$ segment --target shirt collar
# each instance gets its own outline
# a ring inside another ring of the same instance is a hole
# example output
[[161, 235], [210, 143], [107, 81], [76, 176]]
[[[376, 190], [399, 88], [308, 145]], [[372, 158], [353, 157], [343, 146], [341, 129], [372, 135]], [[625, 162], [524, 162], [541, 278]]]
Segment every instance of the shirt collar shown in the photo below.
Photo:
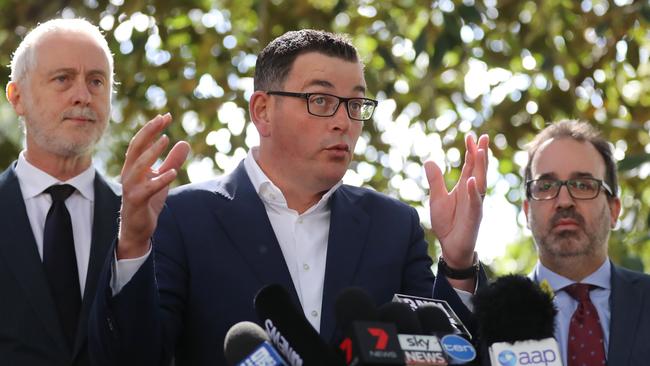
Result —
[[[249, 151], [247, 156], [244, 161], [244, 166], [254, 188], [260, 198], [267, 204], [276, 205], [287, 207], [286, 199], [281, 191], [266, 175], [259, 166], [254, 157], [254, 152], [258, 150], [258, 147], [252, 147]], [[322, 196], [318, 203], [308, 209], [305, 213], [310, 213], [317, 210], [321, 210], [326, 208], [330, 197], [342, 184], [341, 180]]]
[[18, 160], [16, 164], [15, 171], [20, 183], [22, 193], [24, 199], [33, 198], [43, 193], [45, 189], [55, 184], [71, 184], [86, 200], [94, 201], [94, 186], [95, 170], [92, 165], [88, 168], [78, 175], [64, 182], [52, 176], [28, 162], [24, 155], [24, 150], [19, 155]]
[[[576, 282], [558, 274], [545, 267], [539, 260], [533, 272], [534, 279], [539, 282], [546, 280], [555, 292], [556, 292]], [[595, 271], [582, 280], [581, 283], [584, 283], [593, 285], [603, 289], [611, 289], [611, 262], [607, 258], [602, 265]]]

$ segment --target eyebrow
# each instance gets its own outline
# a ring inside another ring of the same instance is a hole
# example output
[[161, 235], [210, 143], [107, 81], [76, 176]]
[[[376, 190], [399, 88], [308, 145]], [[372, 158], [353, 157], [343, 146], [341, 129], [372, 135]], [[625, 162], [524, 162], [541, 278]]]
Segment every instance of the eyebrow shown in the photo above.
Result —
[[[593, 174], [588, 172], [572, 172], [569, 179], [582, 178], [595, 178]], [[557, 174], [556, 174], [552, 172], [548, 173], [545, 173], [540, 175], [533, 179], [558, 179], [558, 178]]]
[[[78, 73], [77, 69], [73, 68], [60, 68], [52, 71], [48, 73], [49, 78], [50, 77], [61, 73], [72, 74], [77, 75]], [[107, 78], [107, 74], [105, 71], [98, 69], [92, 69], [94, 70], [90, 70], [85, 74], [88, 75], [100, 75], [104, 77], [105, 78]]]
[[[332, 89], [334, 86], [332, 83], [326, 80], [318, 79], [313, 79], [306, 83], [304, 87], [306, 88], [312, 86], [319, 86]], [[366, 90], [366, 87], [362, 85], [357, 85], [353, 87], [353, 91], [357, 91], [365, 94]]]

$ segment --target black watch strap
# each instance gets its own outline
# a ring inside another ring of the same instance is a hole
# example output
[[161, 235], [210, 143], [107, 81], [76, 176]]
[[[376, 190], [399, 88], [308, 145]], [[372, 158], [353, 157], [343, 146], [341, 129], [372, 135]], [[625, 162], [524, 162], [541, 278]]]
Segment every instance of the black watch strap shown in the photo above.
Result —
[[475, 278], [479, 270], [479, 263], [476, 252], [474, 252], [474, 258], [472, 266], [462, 269], [456, 269], [449, 267], [442, 256], [439, 257], [438, 266], [440, 270], [446, 277], [459, 280], [464, 279]]

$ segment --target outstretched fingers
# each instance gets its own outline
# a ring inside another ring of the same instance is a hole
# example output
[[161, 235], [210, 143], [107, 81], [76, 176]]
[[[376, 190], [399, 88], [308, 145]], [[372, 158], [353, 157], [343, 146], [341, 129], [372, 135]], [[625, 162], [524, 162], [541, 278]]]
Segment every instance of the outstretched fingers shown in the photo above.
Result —
[[143, 153], [153, 145], [153, 141], [156, 141], [156, 137], [171, 123], [172, 119], [171, 114], [167, 113], [164, 115], [159, 115], [146, 123], [133, 137], [130, 142], [125, 156], [125, 160], [122, 172], [123, 176], [125, 171], [129, 171]]
[[477, 146], [475, 163], [473, 169], [472, 176], [476, 178], [476, 184], [480, 193], [484, 195], [487, 189], [487, 175], [488, 159], [489, 139], [488, 135], [481, 135], [478, 142], [478, 146]]
[[427, 178], [429, 186], [430, 192], [430, 200], [435, 200], [442, 197], [446, 197], [448, 193], [441, 170], [435, 162], [431, 161], [426, 161], [424, 164], [425, 171]]
[[184, 141], [178, 141], [172, 148], [163, 162], [160, 166], [158, 170], [159, 173], [164, 173], [171, 169], [178, 170], [182, 165], [185, 161], [190, 151], [190, 147], [188, 143]]

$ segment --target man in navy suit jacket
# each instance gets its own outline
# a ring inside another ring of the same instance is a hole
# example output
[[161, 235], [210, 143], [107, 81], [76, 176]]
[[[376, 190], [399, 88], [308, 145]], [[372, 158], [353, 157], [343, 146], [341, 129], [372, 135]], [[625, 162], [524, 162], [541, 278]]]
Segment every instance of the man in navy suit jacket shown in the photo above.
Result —
[[555, 335], [560, 347], [564, 364], [570, 366], [575, 363], [568, 345], [573, 342], [570, 326], [574, 312], [578, 307], [578, 302], [572, 298], [566, 290], [571, 284], [580, 283], [590, 285], [589, 297], [598, 315], [603, 341], [601, 349], [608, 365], [639, 365], [648, 363], [650, 352], [647, 341], [650, 336], [650, 276], [620, 268], [609, 261], [607, 251], [610, 231], [616, 224], [621, 206], [617, 193], [618, 187], [615, 160], [610, 146], [589, 123], [572, 120], [564, 120], [547, 126], [532, 142], [529, 149], [529, 160], [525, 172], [527, 198], [523, 206], [538, 250], [539, 261], [532, 275], [535, 280], [548, 282], [555, 292], [554, 301], [558, 310]]
[[[107, 182], [91, 165], [93, 149], [108, 125], [113, 75], [112, 55], [104, 38], [97, 27], [82, 19], [57, 19], [40, 24], [25, 37], [14, 54], [11, 65], [11, 79], [6, 88], [7, 98], [22, 121], [26, 137], [26, 146], [16, 161], [0, 175], [0, 297], [0, 365], [53, 366], [90, 365], [87, 343], [87, 319], [96, 291], [97, 280], [117, 231], [117, 219], [120, 205], [119, 188]], [[71, 221], [74, 243], [49, 241], [58, 249], [67, 244], [71, 255], [76, 257], [74, 265], [53, 268], [54, 275], [45, 270], [44, 262], [50, 257], [44, 254], [44, 227], [52, 199], [44, 190], [51, 185], [71, 184], [76, 190], [65, 202]], [[59, 284], [72, 288], [71, 295], [79, 310], [72, 321], [64, 328], [53, 290], [56, 274], [67, 270], [79, 277], [71, 283], [64, 278]]]
[[[149, 168], [165, 147], [165, 136], [150, 144], [171, 120], [169, 115], [161, 116], [144, 127], [130, 143], [123, 173], [124, 200], [115, 263], [109, 263], [102, 280], [104, 291], [99, 291], [91, 323], [91, 346], [96, 364], [167, 364], [173, 355], [177, 365], [224, 365], [223, 343], [226, 330], [241, 320], [256, 320], [252, 299], [263, 285], [277, 283], [286, 287], [313, 327], [329, 342], [335, 333], [334, 302], [340, 290], [350, 286], [363, 286], [377, 303], [389, 302], [395, 292], [431, 297], [435, 280], [416, 210], [398, 201], [370, 190], [340, 184], [349, 165], [364, 122], [370, 120], [378, 102], [367, 98], [363, 67], [354, 48], [344, 37], [320, 31], [306, 30], [286, 33], [270, 43], [258, 56], [255, 74], [255, 90], [250, 101], [250, 114], [260, 136], [260, 143], [233, 172], [217, 180], [185, 186], [171, 193], [163, 209], [167, 188], [183, 158], [179, 148], [173, 148], [157, 172]], [[481, 216], [481, 192], [485, 191], [488, 136], [482, 136], [477, 145], [470, 136], [467, 140], [467, 157], [458, 185], [448, 194], [440, 169], [432, 162], [425, 165], [431, 188], [431, 214], [433, 230], [438, 235], [449, 273], [470, 273], [448, 281], [455, 287], [472, 293], [476, 283], [474, 245]], [[457, 297], [450, 286], [443, 287], [440, 296]]]

